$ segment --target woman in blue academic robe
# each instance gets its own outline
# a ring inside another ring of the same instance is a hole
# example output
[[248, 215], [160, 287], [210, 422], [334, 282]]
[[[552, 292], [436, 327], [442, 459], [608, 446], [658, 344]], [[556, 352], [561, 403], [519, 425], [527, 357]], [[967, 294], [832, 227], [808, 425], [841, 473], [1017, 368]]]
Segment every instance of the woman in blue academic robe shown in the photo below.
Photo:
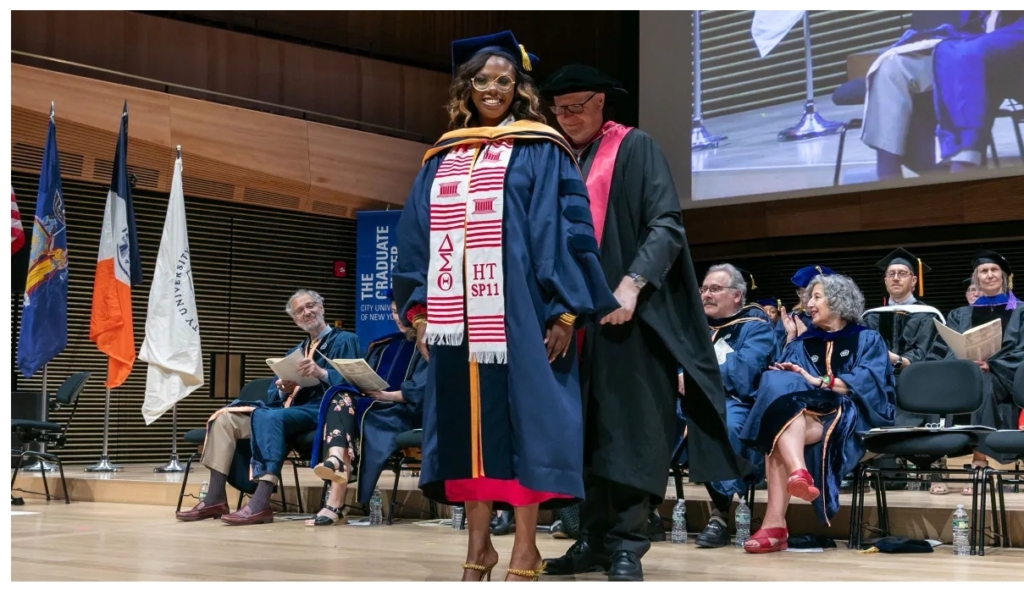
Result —
[[[414, 335], [400, 324], [391, 291], [388, 291], [393, 316], [399, 331], [369, 344], [364, 360], [390, 386], [386, 392], [362, 392], [348, 384], [332, 387], [320, 405], [316, 432], [322, 433], [320, 438], [315, 439], [311, 456], [317, 458], [327, 456], [312, 468], [316, 475], [331, 484], [325, 506], [317, 516], [306, 521], [307, 526], [328, 526], [341, 522], [344, 513], [342, 509], [345, 489], [352, 472], [352, 461], [356, 459], [356, 439], [364, 446], [358, 426], [365, 418], [365, 414], [377, 401], [395, 401], [403, 395], [401, 391], [417, 360], [422, 360], [413, 342]], [[360, 493], [360, 503], [368, 503], [380, 473], [378, 468], [365, 497]], [[371, 449], [381, 442], [378, 436], [371, 444]], [[360, 469], [362, 483], [365, 473]]]
[[555, 130], [545, 125], [536, 89], [528, 74], [537, 58], [527, 53], [509, 32], [453, 42], [453, 78], [449, 106], [452, 129], [429, 150], [403, 210], [398, 229], [398, 261], [392, 284], [404, 318], [414, 327], [429, 365], [423, 411], [423, 464], [419, 486], [427, 497], [442, 504], [465, 505], [469, 536], [463, 580], [487, 579], [499, 557], [489, 539], [492, 508], [515, 509], [516, 533], [507, 579], [536, 579], [543, 563], [534, 539], [539, 506], [554, 508], [578, 502], [583, 496], [583, 426], [574, 327], [580, 316], [600, 318], [619, 307], [601, 269], [586, 190], [570, 146]]
[[749, 553], [767, 553], [786, 549], [788, 537], [785, 515], [792, 495], [811, 502], [819, 519], [828, 525], [838, 510], [841, 479], [855, 468], [865, 451], [863, 441], [857, 433], [893, 424], [895, 412], [895, 383], [886, 345], [879, 334], [858, 324], [864, 305], [864, 297], [853, 281], [846, 276], [833, 274], [828, 276], [818, 275], [810, 281], [807, 309], [812, 325], [785, 348], [781, 359], [761, 379], [754, 403], [740, 439], [765, 453], [768, 484], [768, 505], [762, 526], [743, 547]]
[[[1015, 429], [1018, 424], [1018, 409], [1013, 401], [1011, 391], [1016, 370], [1024, 360], [1024, 306], [1012, 293], [1012, 270], [1007, 260], [997, 252], [985, 251], [977, 254], [973, 262], [972, 286], [977, 286], [980, 294], [971, 305], [953, 310], [947, 318], [947, 326], [960, 333], [999, 320], [1002, 337], [1000, 349], [985, 361], [975, 361], [982, 370], [984, 391], [982, 406], [971, 415], [953, 416], [952, 423], [986, 426], [1000, 430]], [[973, 467], [987, 467], [989, 455], [1002, 462], [1013, 462], [1013, 455], [997, 455], [983, 445], [974, 452], [972, 463]], [[930, 361], [956, 358], [940, 335], [935, 339], [929, 357]], [[962, 490], [963, 495], [971, 495], [974, 489], [969, 483]]]

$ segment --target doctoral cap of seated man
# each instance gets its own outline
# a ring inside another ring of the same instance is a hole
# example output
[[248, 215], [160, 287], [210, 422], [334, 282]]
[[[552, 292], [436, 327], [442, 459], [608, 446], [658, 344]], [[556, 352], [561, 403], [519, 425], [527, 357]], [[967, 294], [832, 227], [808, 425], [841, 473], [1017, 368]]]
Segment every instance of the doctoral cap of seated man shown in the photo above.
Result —
[[892, 265], [902, 265], [907, 267], [912, 274], [918, 278], [918, 297], [922, 297], [924, 292], [923, 283], [924, 273], [931, 271], [931, 267], [924, 263], [923, 260], [902, 248], [897, 248], [877, 262], [875, 266], [884, 272]]

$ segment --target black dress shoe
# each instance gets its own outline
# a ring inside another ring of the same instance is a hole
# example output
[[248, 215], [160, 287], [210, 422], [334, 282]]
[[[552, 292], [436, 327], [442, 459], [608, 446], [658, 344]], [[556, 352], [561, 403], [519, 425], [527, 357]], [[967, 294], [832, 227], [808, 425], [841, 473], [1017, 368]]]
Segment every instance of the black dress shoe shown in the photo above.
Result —
[[727, 526], [721, 518], [712, 517], [705, 529], [698, 535], [696, 542], [696, 546], [702, 548], [718, 548], [726, 546], [729, 544], [730, 537], [728, 533]]
[[596, 549], [584, 540], [577, 540], [562, 557], [544, 560], [545, 567], [544, 574], [558, 576], [573, 575], [591, 572], [604, 572], [608, 570], [610, 562], [608, 555]]
[[662, 518], [656, 510], [652, 510], [649, 516], [648, 529], [649, 542], [662, 542], [666, 541], [666, 533]]
[[512, 531], [514, 527], [514, 511], [504, 510], [492, 518], [490, 525], [490, 534], [497, 536], [505, 535]]
[[644, 581], [640, 559], [635, 553], [628, 551], [619, 551], [614, 553], [611, 560], [612, 562], [608, 572], [608, 577], [609, 581]]

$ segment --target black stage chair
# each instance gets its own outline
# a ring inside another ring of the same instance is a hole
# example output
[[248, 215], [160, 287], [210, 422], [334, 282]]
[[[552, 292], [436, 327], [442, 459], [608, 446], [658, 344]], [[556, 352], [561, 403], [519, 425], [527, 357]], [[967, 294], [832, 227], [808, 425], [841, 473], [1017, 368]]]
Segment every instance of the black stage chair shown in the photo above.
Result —
[[[874, 467], [862, 463], [855, 472], [854, 498], [850, 537], [854, 547], [860, 549], [863, 543], [863, 528], [868, 528], [884, 537], [889, 535], [889, 520], [883, 474], [909, 474], [908, 465], [914, 464], [918, 474], [963, 474], [972, 476], [974, 482], [971, 513], [971, 554], [984, 555], [983, 530], [979, 523], [984, 520], [986, 479], [981, 468], [941, 469], [932, 466], [942, 458], [971, 454], [990, 431], [981, 426], [884, 433], [864, 438], [868, 452], [905, 459], [906, 466], [894, 468]], [[983, 383], [981, 370], [974, 362], [963, 360], [943, 360], [915, 363], [903, 370], [899, 377], [898, 408], [913, 413], [944, 416], [972, 413], [982, 405]], [[879, 523], [877, 528], [864, 523], [864, 498], [863, 479], [874, 475]]]
[[[245, 401], [265, 401], [270, 386], [277, 379], [273, 378], [263, 378], [251, 381], [245, 385], [239, 393], [238, 399]], [[176, 510], [180, 512], [183, 501], [192, 463], [202, 457], [197, 449], [189, 458], [186, 464]], [[198, 447], [204, 443], [207, 431], [205, 427], [197, 429], [190, 430], [183, 435], [183, 440]], [[295, 481], [298, 511], [302, 513], [303, 509], [296, 458], [290, 457], [288, 459], [292, 464]], [[240, 508], [244, 496], [253, 494], [257, 485], [249, 481], [250, 485], [239, 488], [240, 494], [236, 510]], [[306, 435], [298, 437], [295, 446], [300, 447], [307, 438], [306, 455], [308, 456], [314, 433], [310, 432]], [[284, 488], [283, 484], [278, 486], [281, 498], [282, 509], [286, 511], [288, 505], [285, 500]], [[233, 487], [241, 482], [232, 482]]]
[[[1004, 484], [1010, 484], [1019, 485], [1024, 483], [1018, 466], [1012, 477], [1004, 477], [1003, 472], [995, 469], [986, 469], [986, 477], [991, 479], [990, 483], [998, 493], [998, 506], [993, 499], [993, 508], [998, 510], [998, 515], [994, 518], [993, 527], [1002, 533], [996, 535], [1001, 538], [1003, 547], [1011, 547], [1009, 533], [1004, 494]], [[1005, 430], [992, 433], [986, 438], [986, 446], [995, 452], [1014, 455], [1017, 462], [1024, 460], [1024, 430]], [[1024, 363], [1017, 368], [1012, 390], [1013, 399], [1017, 406], [1024, 408]], [[995, 521], [998, 517], [998, 527]], [[985, 525], [983, 520], [981, 527]]]
[[[23, 449], [12, 448], [11, 452], [14, 469], [11, 485], [13, 489], [19, 470], [24, 463], [24, 459], [31, 457], [56, 463], [58, 467], [66, 505], [71, 503], [61, 459], [54, 451], [62, 449], [66, 443], [66, 436], [75, 414], [81, 393], [92, 373], [80, 372], [72, 375], [65, 380], [56, 391], [54, 399], [49, 402], [48, 411], [54, 412], [68, 406], [72, 410], [63, 424], [49, 421], [22, 419], [12, 419], [12, 433], [25, 445]], [[29, 450], [27, 446], [33, 443], [46, 443], [47, 452]], [[51, 500], [45, 470], [41, 470], [40, 474], [42, 478], [47, 501]]]
[[421, 453], [422, 439], [422, 429], [415, 429], [401, 434], [396, 438], [397, 450], [389, 459], [385, 468], [391, 470], [395, 477], [388, 510], [387, 525], [393, 524], [396, 506], [405, 506], [397, 500], [400, 476], [402, 471], [417, 471], [421, 470], [422, 457]]

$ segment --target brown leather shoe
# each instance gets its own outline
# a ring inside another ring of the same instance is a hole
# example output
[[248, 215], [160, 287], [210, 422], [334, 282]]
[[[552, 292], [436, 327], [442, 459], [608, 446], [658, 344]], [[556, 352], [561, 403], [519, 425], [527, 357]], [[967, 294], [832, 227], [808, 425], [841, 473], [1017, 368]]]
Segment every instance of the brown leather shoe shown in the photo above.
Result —
[[222, 516], [221, 521], [226, 524], [239, 526], [266, 523], [272, 523], [274, 519], [274, 514], [272, 510], [269, 506], [263, 510], [257, 513], [252, 513], [248, 505], [233, 513]]
[[189, 510], [184, 512], [176, 512], [176, 518], [181, 521], [190, 522], [203, 520], [213, 518], [220, 518], [230, 513], [229, 509], [226, 502], [208, 506], [204, 506], [200, 507], [201, 503]]

